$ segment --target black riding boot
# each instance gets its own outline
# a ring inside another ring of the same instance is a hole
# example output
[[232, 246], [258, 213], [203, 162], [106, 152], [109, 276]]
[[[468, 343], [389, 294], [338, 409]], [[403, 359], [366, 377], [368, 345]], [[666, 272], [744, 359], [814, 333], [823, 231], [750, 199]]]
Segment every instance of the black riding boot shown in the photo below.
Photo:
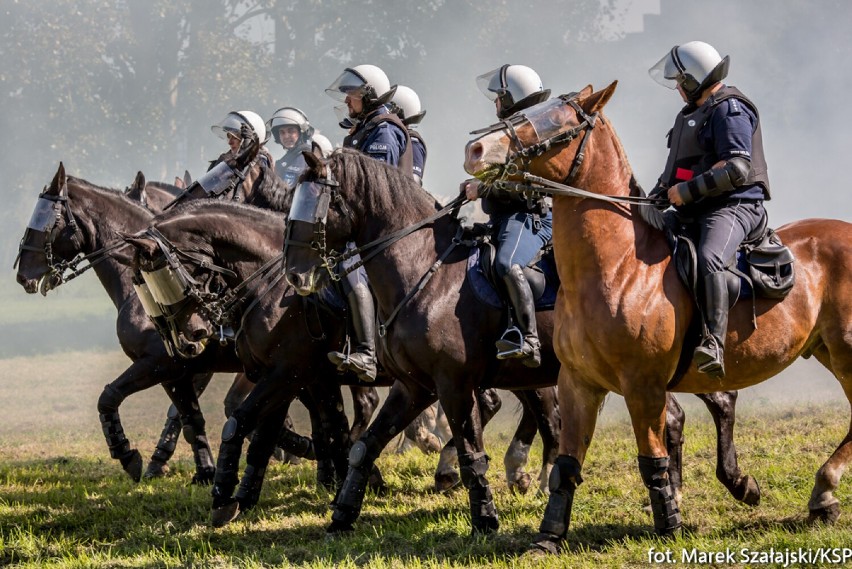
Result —
[[365, 284], [357, 284], [347, 296], [347, 300], [349, 305], [354, 336], [356, 343], [352, 352], [348, 354], [336, 351], [327, 353], [329, 360], [341, 371], [351, 370], [363, 381], [371, 382], [375, 380], [377, 371], [375, 353], [375, 308], [371, 292]]
[[521, 267], [517, 265], [513, 265], [503, 279], [515, 316], [517, 326], [508, 329], [496, 343], [498, 359], [521, 359], [524, 365], [532, 368], [539, 367], [541, 363], [540, 344], [537, 333], [534, 301], [532, 292]]
[[699, 345], [694, 352], [694, 359], [699, 371], [718, 379], [724, 378], [724, 345], [728, 322], [729, 301], [726, 275], [724, 271], [708, 274], [704, 280], [704, 300], [703, 313], [707, 332]]

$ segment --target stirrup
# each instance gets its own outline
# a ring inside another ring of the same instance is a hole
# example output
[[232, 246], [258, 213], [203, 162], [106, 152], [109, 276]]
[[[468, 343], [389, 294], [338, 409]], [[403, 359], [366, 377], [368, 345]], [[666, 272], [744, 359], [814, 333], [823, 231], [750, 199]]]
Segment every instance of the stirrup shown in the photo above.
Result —
[[715, 337], [711, 336], [695, 348], [693, 358], [696, 364], [698, 371], [720, 380], [725, 377], [724, 364], [724, 352]]
[[523, 334], [517, 326], [512, 326], [505, 331], [499, 340], [495, 343], [497, 350], [497, 359], [508, 359], [523, 358], [527, 356], [524, 352], [524, 339]]

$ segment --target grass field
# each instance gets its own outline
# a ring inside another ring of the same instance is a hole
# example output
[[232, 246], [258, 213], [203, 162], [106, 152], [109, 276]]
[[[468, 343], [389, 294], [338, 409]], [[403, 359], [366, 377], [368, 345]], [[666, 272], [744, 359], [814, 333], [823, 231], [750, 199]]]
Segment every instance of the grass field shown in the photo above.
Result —
[[[832, 527], [803, 524], [814, 473], [840, 440], [849, 424], [849, 410], [837, 385], [810, 362], [741, 396], [737, 438], [742, 468], [759, 479], [764, 498], [756, 510], [736, 503], [714, 478], [715, 445], [711, 420], [695, 397], [680, 397], [688, 415], [685, 456], [684, 536], [673, 542], [660, 542], [651, 533], [651, 519], [641, 510], [647, 499], [636, 468], [635, 444], [621, 398], [611, 397], [601, 419], [576, 497], [571, 530], [564, 554], [553, 558], [529, 558], [523, 554], [540, 521], [546, 499], [540, 495], [510, 495], [502, 476], [502, 456], [514, 427], [513, 404], [506, 395], [504, 409], [487, 432], [488, 451], [492, 459], [490, 477], [501, 518], [501, 531], [493, 536], [470, 538], [465, 494], [436, 495], [429, 489], [436, 459], [416, 451], [383, 455], [379, 462], [391, 490], [385, 496], [369, 496], [353, 536], [326, 541], [330, 495], [315, 489], [313, 464], [272, 466], [258, 507], [228, 527], [216, 530], [209, 526], [210, 489], [187, 486], [193, 469], [190, 451], [181, 441], [171, 478], [134, 485], [108, 455], [94, 407], [101, 388], [128, 364], [121, 353], [85, 351], [0, 359], [0, 402], [4, 411], [0, 425], [0, 567], [256, 567], [279, 566], [334, 567], [649, 567], [649, 549], [671, 555], [675, 565], [688, 565], [681, 552], [732, 552], [736, 566], [777, 566], [770, 563], [743, 563], [739, 553], [743, 547], [763, 555], [801, 549], [817, 555], [832, 548], [852, 548], [852, 525], [845, 515]], [[126, 432], [145, 457], [149, 456], [166, 416], [167, 396], [159, 389], [131, 397], [121, 409]], [[229, 379], [220, 375], [201, 400], [214, 446], [224, 419], [220, 405]], [[848, 510], [849, 482], [844, 480], [837, 495]], [[540, 462], [540, 448], [535, 444], [530, 467], [536, 471]], [[305, 414], [296, 414], [297, 427], [305, 432]]]

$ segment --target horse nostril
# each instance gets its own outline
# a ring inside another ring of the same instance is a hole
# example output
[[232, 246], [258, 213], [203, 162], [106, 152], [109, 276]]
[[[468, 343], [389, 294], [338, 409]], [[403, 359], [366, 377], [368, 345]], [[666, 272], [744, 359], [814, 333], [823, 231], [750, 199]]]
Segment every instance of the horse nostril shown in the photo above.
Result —
[[300, 273], [292, 272], [287, 272], [287, 280], [289, 284], [296, 288], [302, 288], [304, 280], [302, 275]]
[[483, 154], [483, 146], [480, 142], [475, 142], [469, 147], [468, 152], [468, 163], [476, 163], [482, 158]]
[[202, 329], [197, 329], [192, 332], [191, 339], [194, 342], [199, 342], [204, 339], [207, 335], [206, 330]]

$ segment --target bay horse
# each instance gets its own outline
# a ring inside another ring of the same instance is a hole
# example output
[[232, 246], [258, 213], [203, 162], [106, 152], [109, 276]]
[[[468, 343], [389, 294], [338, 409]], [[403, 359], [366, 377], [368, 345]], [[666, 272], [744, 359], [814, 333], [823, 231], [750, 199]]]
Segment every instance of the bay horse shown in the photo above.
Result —
[[[737, 304], [731, 309], [725, 356], [727, 375], [720, 381], [698, 373], [694, 365], [679, 371], [678, 363], [695, 309], [687, 289], [680, 283], [659, 219], [652, 211], [624, 203], [641, 201], [642, 194], [613, 125], [601, 112], [615, 90], [616, 82], [595, 93], [590, 85], [577, 93], [550, 100], [528, 109], [510, 127], [504, 123], [466, 145], [465, 170], [487, 183], [533, 181], [546, 191], [561, 183], [553, 199], [555, 256], [562, 285], [557, 300], [554, 345], [562, 365], [559, 377], [559, 395], [562, 420], [557, 488], [552, 493], [534, 546], [554, 552], [568, 530], [575, 488], [581, 481], [580, 471], [594, 432], [598, 407], [608, 391], [624, 395], [637, 442], [640, 473], [652, 499], [655, 532], [664, 536], [677, 532], [683, 522], [663, 470], [667, 455], [663, 437], [666, 389], [692, 393], [748, 387], [774, 376], [798, 358], [813, 356], [839, 380], [847, 400], [852, 401], [852, 224], [840, 220], [810, 219], [786, 224], [776, 232], [795, 255], [796, 284], [784, 300], [758, 299]], [[852, 453], [852, 430], [817, 472], [808, 507], [810, 520], [836, 521], [840, 511], [835, 492]]]
[[[438, 212], [435, 198], [401, 172], [357, 152], [345, 149], [337, 151], [327, 160], [305, 155], [309, 166], [302, 179], [306, 199], [291, 207], [285, 253], [287, 280], [304, 296], [319, 290], [335, 278], [334, 268], [343, 258], [334, 251], [346, 251], [346, 242], [356, 243], [375, 292], [382, 336], [380, 360], [399, 380], [372, 424], [351, 451], [349, 472], [337, 498], [329, 532], [350, 531], [361, 510], [367, 476], [377, 457], [394, 435], [438, 397], [446, 413], [458, 452], [462, 481], [468, 490], [473, 531], [482, 532], [497, 530], [498, 520], [486, 474], [488, 461], [484, 451], [475, 393], [480, 388], [529, 389], [555, 385], [560, 366], [552, 347], [553, 311], [537, 312], [537, 326], [543, 346], [541, 368], [534, 371], [510, 360], [501, 362], [495, 359], [494, 343], [503, 329], [502, 311], [481, 306], [466, 278], [466, 262], [471, 249], [461, 244], [461, 224], [452, 216], [443, 215], [458, 203], [454, 203]], [[744, 485], [757, 487], [749, 477]]]

